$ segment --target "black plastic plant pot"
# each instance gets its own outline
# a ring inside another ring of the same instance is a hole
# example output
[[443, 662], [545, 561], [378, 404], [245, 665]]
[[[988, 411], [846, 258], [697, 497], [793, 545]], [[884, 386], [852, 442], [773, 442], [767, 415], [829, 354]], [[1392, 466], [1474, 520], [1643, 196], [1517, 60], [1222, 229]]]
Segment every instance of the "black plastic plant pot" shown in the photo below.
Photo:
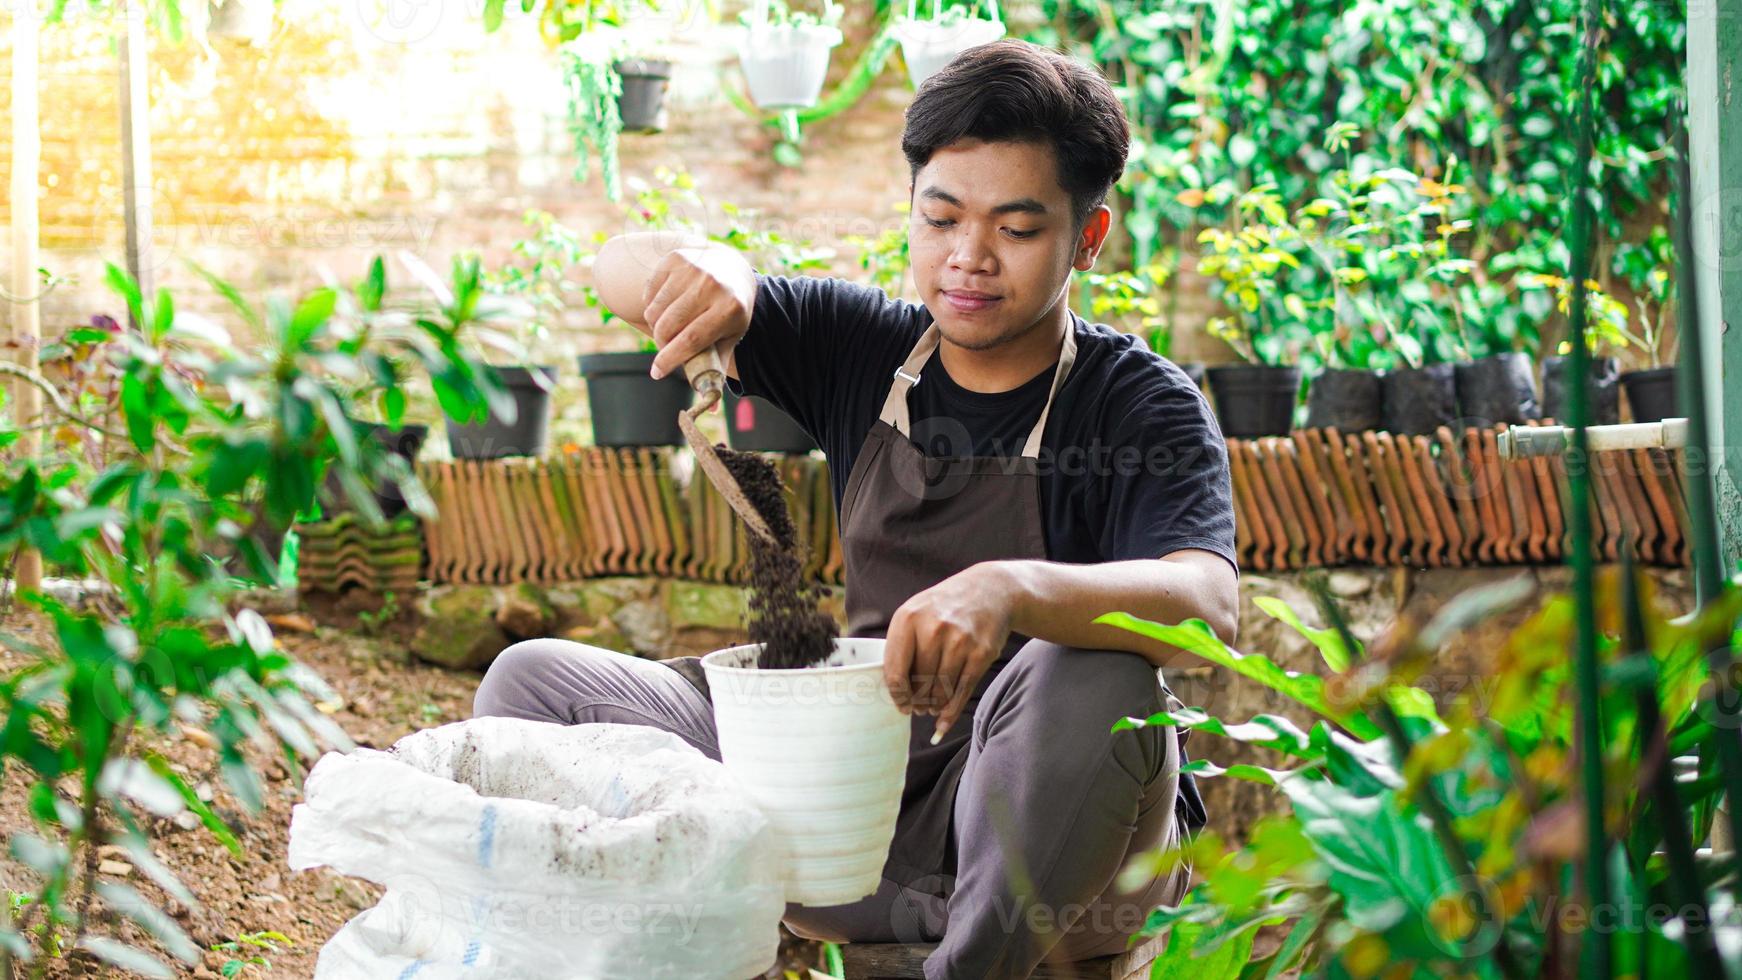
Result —
[[[1595, 357], [1590, 360], [1589, 410], [1592, 424], [1614, 424], [1620, 421], [1619, 359], [1614, 357]], [[1552, 356], [1544, 360], [1542, 371], [1542, 418], [1560, 421], [1566, 420], [1568, 387], [1565, 375], [1570, 359], [1563, 356]]]
[[649, 352], [624, 352], [582, 355], [579, 360], [581, 374], [586, 381], [595, 445], [605, 447], [682, 445], [685, 441], [677, 420], [678, 414], [691, 405], [694, 393], [680, 369], [655, 382], [648, 374], [656, 354]]
[[740, 397], [728, 392], [724, 398], [729, 444], [734, 450], [802, 454], [817, 448], [816, 442], [796, 421], [766, 400], [752, 396]]
[[665, 130], [667, 122], [665, 100], [672, 69], [669, 61], [631, 59], [616, 63], [616, 69], [621, 81], [621, 93], [619, 99], [619, 111], [622, 131], [651, 133]]
[[[384, 423], [352, 420], [352, 426], [359, 439], [370, 438], [386, 451], [402, 458], [410, 466], [414, 466], [417, 457], [428, 436], [429, 426], [406, 422], [396, 433]], [[401, 487], [390, 482], [374, 488], [373, 496], [384, 517], [390, 520], [407, 510]], [[329, 466], [324, 485], [327, 499], [337, 511], [348, 509], [349, 505], [334, 463]]]
[[1382, 385], [1379, 372], [1366, 369], [1327, 369], [1310, 380], [1308, 389], [1306, 427], [1311, 428], [1334, 428], [1346, 432], [1357, 432], [1378, 428], [1381, 423]]
[[450, 451], [456, 459], [484, 460], [508, 457], [542, 455], [547, 445], [552, 391], [558, 369], [549, 366], [533, 367], [499, 366], [493, 368], [516, 404], [515, 418], [511, 423], [491, 413], [482, 422], [464, 423], [449, 417], [446, 422]]
[[1440, 426], [1453, 424], [1458, 418], [1454, 364], [1442, 363], [1416, 368], [1395, 369], [1382, 374], [1381, 427], [1389, 432], [1408, 435], [1431, 434]]
[[1620, 375], [1620, 381], [1626, 392], [1633, 422], [1654, 422], [1669, 418], [1682, 417], [1676, 390], [1676, 370], [1673, 366], [1628, 372]]
[[1286, 434], [1291, 427], [1300, 381], [1300, 368], [1292, 366], [1249, 365], [1211, 365], [1206, 372], [1220, 426], [1226, 438], [1250, 438]]
[[[376, 442], [389, 452], [404, 459], [408, 466], [415, 466], [417, 456], [428, 436], [428, 426], [421, 424], [404, 424], [396, 433], [383, 423], [365, 423]], [[391, 519], [406, 511], [406, 503], [400, 487], [390, 482], [374, 491], [375, 498], [385, 517]]]
[[1455, 374], [1459, 411], [1469, 424], [1488, 427], [1498, 424], [1521, 424], [1541, 417], [1530, 356], [1517, 352], [1504, 352], [1456, 365]]
[[1204, 385], [1205, 371], [1205, 365], [1200, 362], [1182, 362], [1177, 364], [1184, 372], [1192, 383], [1201, 389]]

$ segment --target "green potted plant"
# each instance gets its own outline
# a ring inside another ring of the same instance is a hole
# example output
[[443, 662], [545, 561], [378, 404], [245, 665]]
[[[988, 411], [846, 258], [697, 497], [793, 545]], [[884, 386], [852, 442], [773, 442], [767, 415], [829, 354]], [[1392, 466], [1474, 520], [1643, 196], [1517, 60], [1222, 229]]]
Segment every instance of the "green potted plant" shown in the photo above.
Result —
[[1356, 169], [1352, 148], [1358, 129], [1350, 123], [1335, 123], [1326, 134], [1324, 149], [1345, 154], [1345, 166], [1325, 177], [1324, 194], [1298, 209], [1294, 223], [1312, 258], [1313, 278], [1295, 277], [1295, 292], [1283, 298], [1284, 307], [1312, 325], [1314, 355], [1325, 366], [1309, 386], [1307, 426], [1357, 431], [1376, 428], [1407, 434], [1428, 433], [1457, 417], [1456, 372], [1449, 359], [1456, 356], [1457, 297], [1473, 266], [1453, 249], [1453, 237], [1470, 229], [1471, 221], [1457, 216], [1463, 188], [1450, 181], [1454, 162], [1441, 181], [1425, 178], [1402, 168]]
[[[1593, 424], [1613, 424], [1619, 421], [1619, 358], [1610, 352], [1636, 343], [1655, 350], [1660, 323], [1648, 320], [1645, 327], [1646, 339], [1637, 338], [1628, 331], [1629, 312], [1626, 306], [1602, 289], [1596, 280], [1585, 281], [1588, 318], [1584, 339], [1589, 355], [1590, 418]], [[1570, 304], [1570, 284], [1564, 277], [1551, 274], [1525, 273], [1514, 280], [1523, 304], [1532, 311], [1552, 307], [1565, 317]], [[1571, 348], [1570, 340], [1561, 340], [1557, 346], [1557, 354], [1544, 358], [1541, 369], [1542, 417], [1553, 419], [1563, 418], [1568, 383], [1565, 374]]]
[[790, 10], [784, 0], [758, 0], [738, 18], [744, 29], [737, 49], [752, 99], [763, 109], [798, 109], [815, 105], [827, 72], [831, 50], [844, 40], [838, 26], [844, 8], [829, 0], [825, 0], [822, 15]]
[[[486, 410], [443, 403], [449, 447], [455, 459], [482, 459], [542, 455], [548, 442], [551, 396], [558, 370], [553, 366], [530, 363], [531, 352], [547, 335], [546, 327], [529, 302], [497, 276], [486, 276], [476, 253], [464, 253], [454, 258], [454, 277], [459, 290], [452, 294], [438, 293], [443, 303], [461, 305], [478, 319], [480, 327], [471, 337], [468, 345], [480, 371], [498, 391]], [[428, 268], [406, 253], [403, 257], [411, 271], [434, 290], [439, 283]]]
[[624, 83], [616, 68], [624, 43], [623, 31], [611, 25], [599, 25], [564, 44], [559, 48], [564, 82], [567, 120], [577, 161], [573, 176], [577, 182], [585, 181], [590, 171], [592, 158], [596, 156], [607, 200], [618, 201], [622, 193], [618, 154], [619, 136], [624, 126], [619, 112]]
[[1658, 227], [1645, 244], [1626, 246], [1617, 251], [1615, 263], [1618, 271], [1629, 280], [1634, 292], [1639, 324], [1638, 332], [1620, 328], [1621, 339], [1614, 346], [1638, 346], [1647, 355], [1648, 367], [1619, 374], [1619, 382], [1626, 392], [1632, 420], [1636, 422], [1656, 421], [1684, 415], [1678, 401], [1673, 350], [1664, 350], [1666, 317], [1672, 309], [1676, 282], [1669, 270], [1673, 255], [1666, 232]]
[[[1158, 260], [1138, 270], [1122, 270], [1110, 273], [1085, 273], [1081, 278], [1082, 304], [1092, 322], [1103, 322], [1124, 332], [1138, 336], [1152, 352], [1171, 360], [1172, 322], [1163, 310], [1159, 295], [1171, 275], [1171, 268]], [[1178, 365], [1195, 385], [1202, 385], [1205, 365], [1194, 362]]]
[[[586, 354], [579, 358], [579, 371], [586, 384], [595, 446], [639, 446], [678, 445], [684, 441], [675, 416], [691, 403], [692, 390], [680, 374], [655, 381], [648, 375], [657, 346], [637, 330], [629, 329], [623, 335], [634, 339], [634, 350]], [[565, 311], [589, 307], [608, 325], [615, 315], [600, 302], [588, 277], [570, 278], [575, 270], [589, 268], [595, 255], [593, 248], [607, 239], [604, 233], [595, 234], [590, 244], [545, 211], [531, 210], [522, 219], [534, 231], [513, 246], [514, 260], [492, 275], [491, 286], [497, 292], [520, 297], [535, 310], [536, 333], [525, 339], [541, 340], [545, 334], [543, 323], [557, 321]]]
[[1247, 438], [1283, 434], [1291, 428], [1301, 381], [1298, 358], [1311, 337], [1306, 324], [1283, 306], [1276, 293], [1286, 271], [1299, 269], [1301, 241], [1278, 197], [1276, 185], [1266, 181], [1241, 194], [1235, 203], [1236, 227], [1209, 227], [1197, 237], [1208, 252], [1199, 258], [1199, 272], [1213, 280], [1213, 289], [1230, 313], [1210, 319], [1208, 331], [1227, 342], [1244, 363], [1212, 365], [1205, 371], [1222, 431], [1227, 438]]
[[1006, 30], [998, 11], [996, 0], [986, 0], [986, 17], [978, 16], [979, 0], [975, 0], [966, 6], [942, 6], [942, 0], [932, 0], [930, 18], [921, 19], [916, 16], [916, 0], [909, 0], [906, 16], [897, 20], [893, 28], [899, 41], [912, 85], [917, 90], [926, 79], [939, 71], [964, 50], [1002, 38]]

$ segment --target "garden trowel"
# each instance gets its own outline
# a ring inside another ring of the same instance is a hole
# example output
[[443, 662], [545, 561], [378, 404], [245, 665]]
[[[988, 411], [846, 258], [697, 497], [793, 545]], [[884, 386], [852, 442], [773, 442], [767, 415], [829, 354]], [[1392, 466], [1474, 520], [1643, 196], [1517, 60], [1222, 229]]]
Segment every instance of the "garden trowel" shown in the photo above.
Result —
[[774, 536], [760, 514], [749, 500], [735, 478], [720, 459], [712, 443], [698, 428], [696, 420], [722, 398], [726, 377], [723, 359], [717, 347], [711, 347], [685, 361], [684, 369], [690, 384], [699, 397], [693, 406], [679, 413], [679, 425], [703, 472], [752, 532], [769, 541], [774, 541]]

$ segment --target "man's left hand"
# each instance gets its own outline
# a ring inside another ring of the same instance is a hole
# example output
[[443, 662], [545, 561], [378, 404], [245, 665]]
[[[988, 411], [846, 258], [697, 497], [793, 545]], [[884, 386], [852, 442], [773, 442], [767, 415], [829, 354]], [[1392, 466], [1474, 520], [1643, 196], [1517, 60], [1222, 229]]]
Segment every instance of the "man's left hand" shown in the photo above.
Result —
[[938, 714], [938, 739], [960, 717], [975, 687], [1002, 650], [1010, 632], [1013, 589], [1003, 579], [997, 562], [976, 564], [911, 597], [897, 609], [888, 627], [884, 669], [885, 679], [895, 703], [905, 713]]

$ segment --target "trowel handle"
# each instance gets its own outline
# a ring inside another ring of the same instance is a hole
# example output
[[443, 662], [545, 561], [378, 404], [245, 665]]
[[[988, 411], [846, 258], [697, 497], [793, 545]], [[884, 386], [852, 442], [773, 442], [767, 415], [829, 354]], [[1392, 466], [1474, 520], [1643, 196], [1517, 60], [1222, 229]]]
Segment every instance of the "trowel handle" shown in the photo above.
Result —
[[704, 395], [718, 392], [724, 388], [726, 380], [724, 360], [718, 345], [706, 349], [688, 359], [683, 366], [692, 388], [697, 392]]

